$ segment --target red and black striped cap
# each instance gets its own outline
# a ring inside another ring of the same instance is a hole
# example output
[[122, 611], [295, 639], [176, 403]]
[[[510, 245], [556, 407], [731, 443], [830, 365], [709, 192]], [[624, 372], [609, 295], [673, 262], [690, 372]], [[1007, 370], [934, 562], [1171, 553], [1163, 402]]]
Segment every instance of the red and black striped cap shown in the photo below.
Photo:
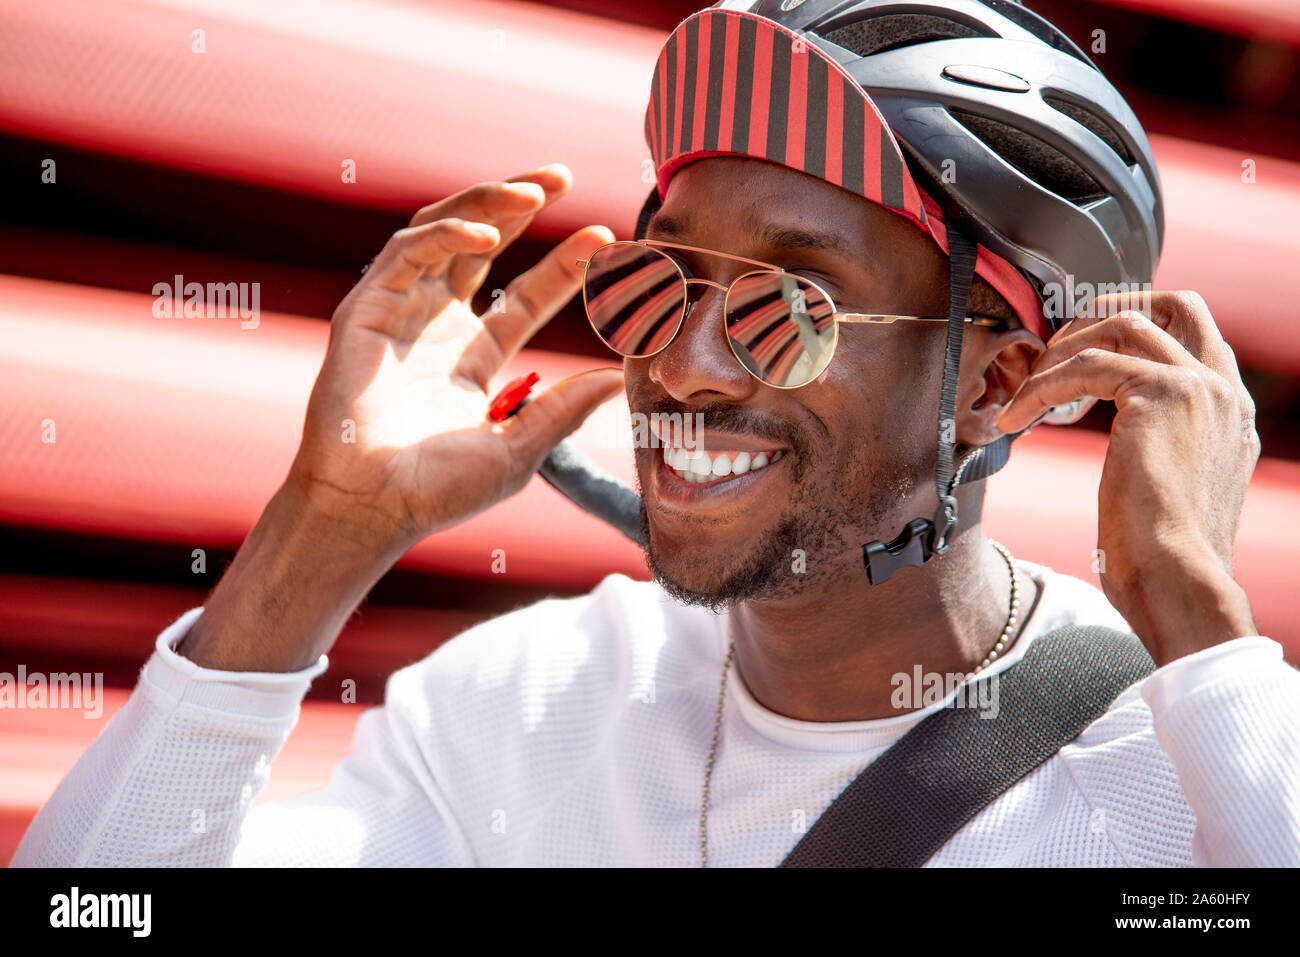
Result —
[[[657, 191], [662, 202], [673, 174], [687, 163], [710, 156], [737, 155], [767, 160], [821, 178], [902, 215], [924, 230], [946, 252], [947, 240], [940, 206], [918, 187], [883, 116], [862, 87], [836, 62], [795, 32], [765, 17], [746, 11], [707, 8], [683, 20], [669, 36], [655, 64], [644, 130], [656, 171]], [[1037, 295], [1022, 275], [1006, 260], [979, 246], [976, 270], [1009, 302], [1025, 326], [1044, 339], [1051, 334]]]
[[656, 63], [644, 128], [655, 166], [661, 200], [673, 173], [685, 163], [711, 155], [743, 155], [767, 160], [813, 175], [896, 211], [925, 226], [926, 218], [920, 195], [890, 129], [869, 97], [843, 68], [788, 28], [753, 13], [709, 8], [688, 17], [670, 35]]

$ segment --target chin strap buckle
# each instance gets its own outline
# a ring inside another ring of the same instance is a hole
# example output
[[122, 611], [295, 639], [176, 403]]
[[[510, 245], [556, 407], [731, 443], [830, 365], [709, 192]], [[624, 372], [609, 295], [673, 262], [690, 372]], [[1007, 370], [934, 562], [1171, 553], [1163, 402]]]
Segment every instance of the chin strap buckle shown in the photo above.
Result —
[[898, 569], [907, 566], [922, 566], [931, 556], [934, 531], [934, 523], [927, 519], [917, 518], [908, 523], [896, 538], [887, 543], [873, 541], [863, 546], [863, 558], [869, 582], [873, 585], [886, 581]]
[[957, 528], [958, 508], [956, 497], [949, 495], [942, 502], [933, 521], [920, 518], [910, 521], [896, 538], [887, 543], [876, 540], [863, 546], [863, 561], [870, 584], [879, 584], [889, 579], [898, 569], [908, 566], [920, 567], [933, 557], [947, 552], [949, 538]]

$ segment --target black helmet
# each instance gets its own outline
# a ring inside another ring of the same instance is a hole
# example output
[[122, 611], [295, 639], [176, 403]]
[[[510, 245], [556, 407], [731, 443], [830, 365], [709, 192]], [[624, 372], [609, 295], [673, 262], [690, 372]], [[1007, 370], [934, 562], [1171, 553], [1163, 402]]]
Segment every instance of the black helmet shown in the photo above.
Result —
[[[712, 8], [757, 14], [797, 33], [846, 70], [877, 106], [908, 160], [913, 176], [977, 242], [1021, 269], [1044, 300], [1050, 283], [1057, 289], [1150, 283], [1160, 256], [1164, 229], [1160, 184], [1148, 140], [1132, 110], [1086, 54], [1049, 22], [1010, 0], [723, 0]], [[1046, 316], [1054, 329], [1063, 317], [1049, 308]]]

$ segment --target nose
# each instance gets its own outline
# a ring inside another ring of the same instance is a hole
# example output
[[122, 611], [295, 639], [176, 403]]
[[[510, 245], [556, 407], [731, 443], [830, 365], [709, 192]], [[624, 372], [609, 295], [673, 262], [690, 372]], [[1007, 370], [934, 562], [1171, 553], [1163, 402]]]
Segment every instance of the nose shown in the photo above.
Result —
[[718, 400], [740, 401], [754, 393], [758, 383], [741, 365], [730, 349], [723, 319], [725, 291], [713, 283], [688, 282], [688, 302], [682, 326], [668, 347], [651, 358], [648, 373], [651, 379], [679, 402]]

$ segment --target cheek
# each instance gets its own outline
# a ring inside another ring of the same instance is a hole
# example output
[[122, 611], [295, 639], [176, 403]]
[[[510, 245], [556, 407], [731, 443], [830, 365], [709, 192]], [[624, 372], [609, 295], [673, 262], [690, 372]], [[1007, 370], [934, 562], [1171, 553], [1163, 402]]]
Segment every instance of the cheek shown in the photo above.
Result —
[[830, 479], [837, 499], [860, 504], [866, 496], [904, 497], [922, 480], [932, 460], [938, 401], [938, 374], [941, 370], [942, 350], [920, 329], [857, 329], [842, 338], [834, 360], [816, 384], [821, 391], [815, 411], [829, 427], [835, 445], [830, 457], [835, 463]]
[[876, 329], [852, 329], [842, 332], [834, 358], [817, 382], [826, 392], [825, 408], [834, 410], [834, 419], [851, 424], [853, 435], [871, 437], [886, 427], [895, 428], [915, 409], [917, 397], [926, 395], [926, 356], [922, 354], [926, 344], [923, 338], [918, 341], [913, 330]]

